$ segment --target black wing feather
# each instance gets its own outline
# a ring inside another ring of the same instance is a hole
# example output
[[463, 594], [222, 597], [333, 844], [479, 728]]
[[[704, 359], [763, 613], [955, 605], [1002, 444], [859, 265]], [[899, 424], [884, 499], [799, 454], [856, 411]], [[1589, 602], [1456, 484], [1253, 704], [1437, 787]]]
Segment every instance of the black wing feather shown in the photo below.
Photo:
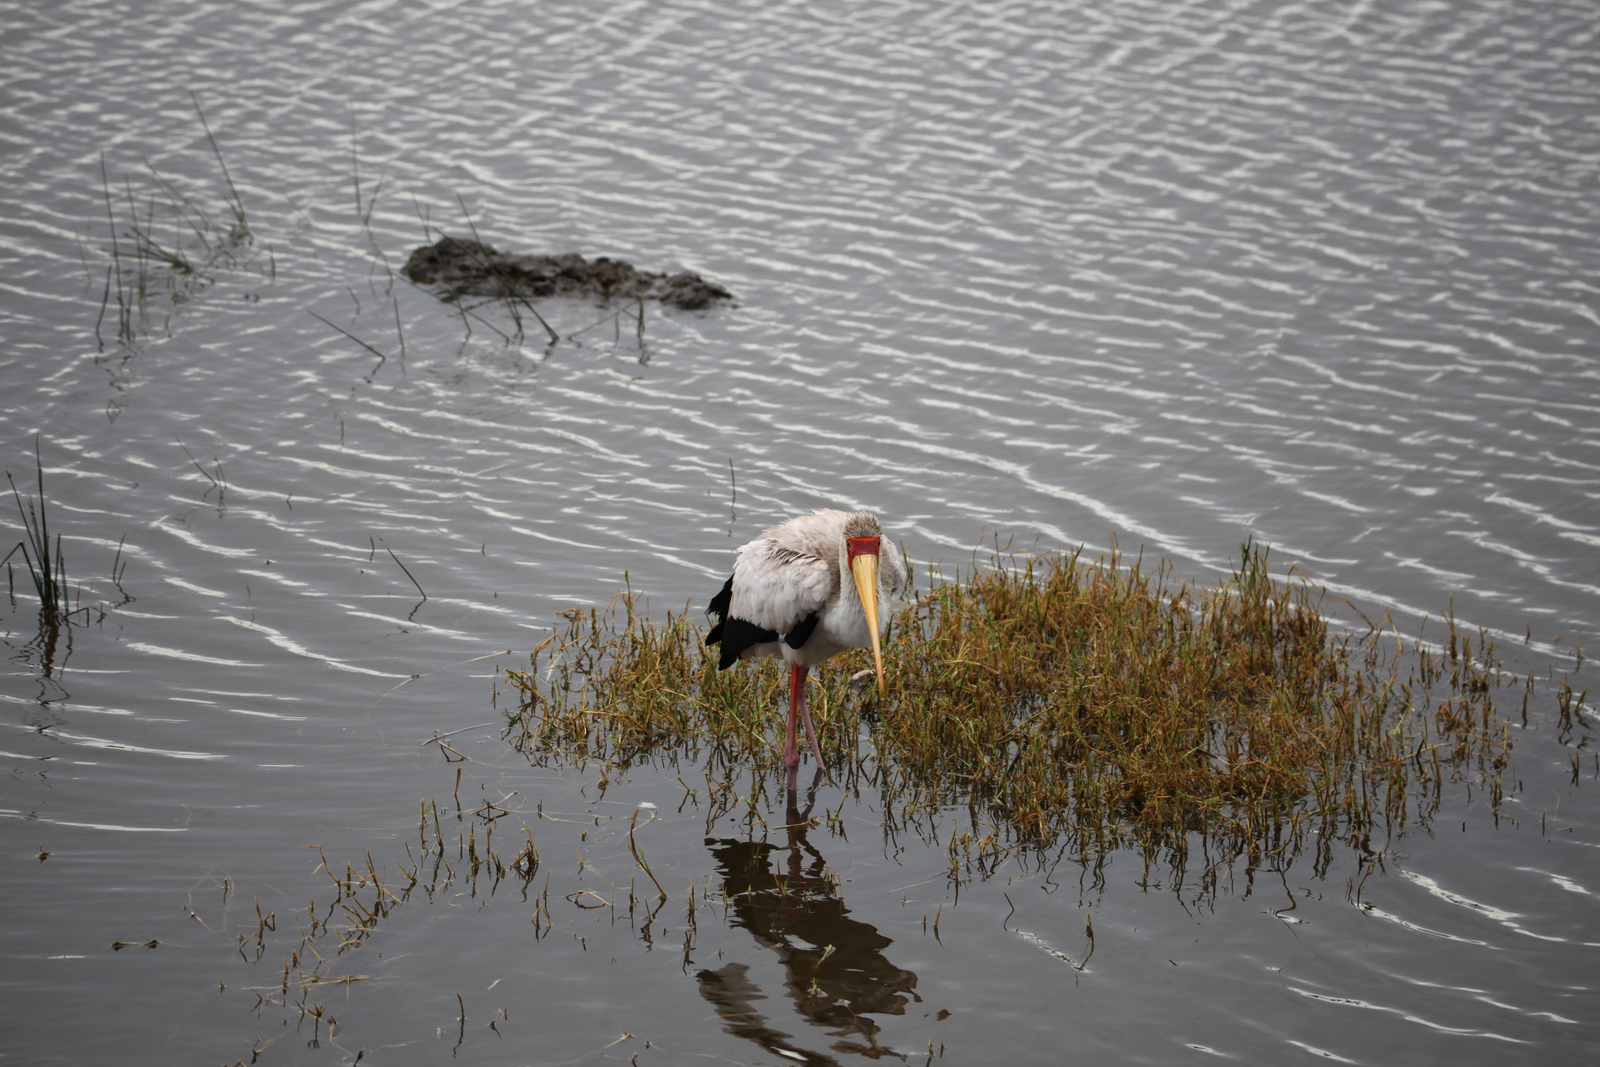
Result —
[[706, 645], [721, 644], [719, 670], [726, 669], [738, 661], [743, 652], [754, 645], [774, 642], [779, 638], [777, 633], [748, 621], [730, 615], [733, 580], [731, 575], [722, 589], [709, 603], [707, 613], [717, 619], [706, 638]]
[[718, 669], [726, 669], [738, 661], [743, 652], [754, 645], [775, 642], [779, 635], [774, 631], [759, 626], [746, 620], [735, 617], [731, 617], [724, 620], [720, 637], [721, 653]]
[[734, 577], [730, 576], [719, 593], [712, 598], [707, 609], [707, 614], [716, 617], [716, 621], [706, 638], [707, 645], [718, 643], [722, 636], [725, 618], [730, 611]]
[[792, 628], [784, 638], [785, 643], [791, 648], [798, 650], [807, 642], [819, 621], [819, 613], [813, 612]]

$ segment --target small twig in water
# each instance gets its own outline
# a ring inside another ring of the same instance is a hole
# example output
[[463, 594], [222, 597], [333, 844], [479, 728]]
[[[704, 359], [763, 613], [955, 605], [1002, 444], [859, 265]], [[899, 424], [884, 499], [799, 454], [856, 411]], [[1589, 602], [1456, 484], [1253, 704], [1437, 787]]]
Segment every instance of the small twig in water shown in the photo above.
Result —
[[[203, 468], [198, 461], [186, 447], [180, 439], [175, 438], [180, 447], [203, 476], [207, 478], [218, 491], [222, 491], [225, 487], [217, 478]], [[221, 473], [220, 461], [218, 463], [218, 472]]]
[[308, 309], [308, 313], [320, 321], [379, 356], [380, 361], [369, 374], [375, 374], [377, 370], [381, 368], [386, 361], [387, 356], [375, 347], [361, 339], [349, 331], [328, 320], [315, 312]]
[[358, 152], [356, 126], [353, 102], [353, 65], [347, 65], [347, 105], [350, 122], [351, 136], [351, 159], [356, 211], [359, 216], [362, 212], [362, 203], [358, 164]]
[[610, 314], [605, 316], [587, 326], [568, 334], [569, 339], [574, 338], [599, 326], [617, 319], [624, 314], [635, 313], [635, 308], [631, 306], [626, 306]]
[[460, 733], [486, 726], [495, 725], [493, 722], [487, 722], [465, 727], [442, 734], [437, 732], [430, 738], [421, 743], [422, 746], [438, 742], [442, 742], [445, 738], [452, 737]]
[[653, 804], [640, 804], [634, 811], [630, 820], [629, 835], [629, 845], [630, 851], [638, 864], [646, 873], [655, 885], [659, 893], [659, 899], [664, 901], [668, 899], [668, 895], [639, 851], [634, 836], [635, 825], [639, 811], [649, 809], [652, 817], [646, 822], [654, 820], [655, 814]]
[[382, 173], [373, 193], [370, 198], [366, 212], [362, 220], [362, 226], [370, 231], [370, 221], [372, 214], [375, 209], [383, 185], [386, 178], [386, 172]]
[[[559, 334], [555, 331], [526, 297], [519, 293], [505, 276], [504, 272], [491, 262], [483, 263], [500, 283], [508, 306], [515, 300], [525, 306], [546, 330], [551, 345], [558, 343], [561, 339]], [[485, 247], [462, 197], [457, 192], [457, 198], [478, 246]]]
[[401, 348], [401, 357], [403, 361], [406, 356], [406, 347], [397, 299], [391, 293], [391, 298], [394, 310], [397, 333]]
[[106, 271], [105, 288], [98, 318], [96, 323], [95, 330], [99, 351], [104, 352], [104, 343], [101, 334], [101, 327], [108, 304], [111, 279], [112, 267], [108, 266]]
[[377, 542], [384, 547], [386, 551], [413, 583], [424, 600], [428, 599], [428, 596], [412, 574], [387, 545], [383, 538], [379, 537]]
[[191, 96], [211, 146], [221, 168], [232, 198], [230, 205], [236, 214], [239, 225], [247, 228], [246, 218], [241, 199], [232, 181], [219, 147], [201, 108], [197, 94], [191, 90]]

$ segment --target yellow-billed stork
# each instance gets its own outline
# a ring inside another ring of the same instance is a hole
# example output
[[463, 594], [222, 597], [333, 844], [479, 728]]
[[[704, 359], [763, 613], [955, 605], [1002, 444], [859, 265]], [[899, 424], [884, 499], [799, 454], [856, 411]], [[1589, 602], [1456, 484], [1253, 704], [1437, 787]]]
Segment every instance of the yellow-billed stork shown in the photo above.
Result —
[[894, 544], [884, 537], [879, 520], [871, 513], [822, 510], [781, 523], [738, 549], [732, 575], [707, 608], [716, 621], [705, 641], [720, 645], [720, 669], [726, 669], [741, 659], [780, 655], [790, 666], [790, 696], [784, 762], [792, 777], [798, 765], [797, 722], [802, 720], [819, 768], [824, 764], [806, 703], [806, 680], [810, 668], [849, 648], [872, 648], [880, 695], [884, 687], [880, 633], [888, 618], [879, 614], [880, 601], [901, 595], [909, 580], [906, 565]]

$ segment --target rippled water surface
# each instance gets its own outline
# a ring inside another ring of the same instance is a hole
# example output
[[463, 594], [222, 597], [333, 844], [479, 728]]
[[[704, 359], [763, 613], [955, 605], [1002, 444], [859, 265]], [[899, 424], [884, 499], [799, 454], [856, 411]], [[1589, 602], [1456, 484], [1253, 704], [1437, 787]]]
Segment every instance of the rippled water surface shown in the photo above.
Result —
[[[1384, 869], [1353, 891], [1358, 861], [1235, 877], [1200, 901], [1120, 853], [1095, 878], [1068, 860], [953, 886], [942, 844], [884, 838], [872, 800], [824, 783], [815, 803], [834, 815], [796, 841], [771, 790], [717, 820], [695, 768], [535, 770], [500, 740], [504, 668], [524, 663], [564, 605], [607, 603], [628, 582], [660, 612], [712, 594], [737, 545], [774, 520], [821, 505], [873, 508], [916, 560], [963, 562], [979, 542], [1139, 547], [1205, 579], [1250, 535], [1353, 604], [1409, 630], [1446, 609], [1500, 637], [1512, 670], [1571, 671], [1574, 647], [1600, 645], [1600, 25], [1590, 4], [1207, 2], [731, 5], [658, 3], [5, 4], [0, 122], [0, 450], [25, 488], [38, 438], [52, 525], [86, 605], [128, 598], [92, 623], [40, 632], [23, 570], [3, 619], [8, 658], [0, 697], [0, 1059], [18, 1063], [649, 1063], [1114, 1062], [1590, 1063], [1600, 1052], [1600, 816], [1593, 749], [1560, 742], [1547, 689], [1515, 736], [1515, 792], [1500, 822], [1461, 783], [1432, 827], [1389, 843]], [[469, 234], [504, 249], [612, 255], [651, 270], [693, 269], [735, 291], [736, 307], [618, 317], [578, 301], [541, 306], [560, 343], [489, 305], [469, 320], [396, 273], [425, 233]], [[454, 818], [453, 801], [505, 807], [494, 848], [531, 830], [543, 864], [526, 902], [519, 883], [414, 893], [324, 974], [353, 980], [286, 991], [285, 959], [334, 898], [328, 867], [410, 864], [423, 797]], [[658, 807], [635, 836], [672, 899], [654, 918], [590, 904], [639, 878], [626, 823], [641, 801]], [[792, 862], [819, 889], [811, 927], [787, 923], [772, 875]], [[251, 237], [225, 247], [235, 194]], [[107, 270], [121, 256], [126, 320]], [[196, 275], [153, 257], [184, 248]], [[436, 731], [468, 759], [447, 764]]]

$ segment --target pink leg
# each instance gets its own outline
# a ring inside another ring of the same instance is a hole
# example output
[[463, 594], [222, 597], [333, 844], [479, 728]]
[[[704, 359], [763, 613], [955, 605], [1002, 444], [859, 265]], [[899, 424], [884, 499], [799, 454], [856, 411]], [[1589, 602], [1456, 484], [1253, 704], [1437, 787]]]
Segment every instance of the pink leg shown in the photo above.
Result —
[[814, 730], [809, 711], [809, 707], [805, 692], [805, 673], [809, 668], [801, 668], [801, 679], [800, 704], [802, 721], [819, 770], [824, 769], [824, 760]]
[[797, 746], [797, 727], [804, 701], [806, 676], [808, 669], [797, 665], [791, 665], [789, 713], [787, 721], [785, 755], [785, 765], [792, 777], [799, 764], [799, 756]]

